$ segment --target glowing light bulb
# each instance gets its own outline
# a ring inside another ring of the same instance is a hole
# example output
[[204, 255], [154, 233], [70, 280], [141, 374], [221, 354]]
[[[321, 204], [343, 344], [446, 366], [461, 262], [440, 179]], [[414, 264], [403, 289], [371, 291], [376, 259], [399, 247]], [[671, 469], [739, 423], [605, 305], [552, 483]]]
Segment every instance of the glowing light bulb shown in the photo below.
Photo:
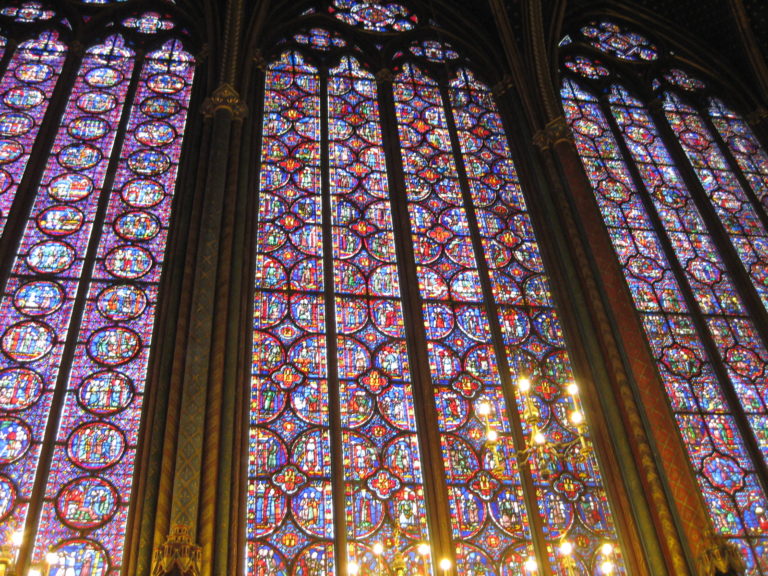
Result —
[[570, 395], [574, 396], [579, 393], [579, 388], [577, 384], [575, 382], [571, 382], [567, 387], [567, 391]]
[[496, 442], [498, 439], [498, 433], [494, 430], [492, 429], [487, 432], [487, 440], [490, 442]]
[[382, 544], [380, 542], [376, 542], [373, 547], [373, 551], [375, 555], [379, 556], [384, 553], [384, 548]]
[[356, 576], [359, 572], [359, 565], [355, 562], [350, 562], [347, 566], [347, 571], [349, 575], [350, 576]]
[[52, 565], [57, 564], [59, 557], [58, 553], [53, 551], [50, 551], [45, 554], [45, 560], [47, 564]]
[[612, 574], [614, 570], [614, 566], [613, 562], [609, 561], [605, 561], [601, 566], [601, 569], [604, 574]]
[[447, 558], [444, 558], [440, 560], [440, 568], [445, 572], [446, 572], [451, 569], [452, 565], [451, 561]]
[[422, 556], [427, 557], [430, 553], [430, 548], [428, 544], [423, 542], [418, 545], [418, 553]]
[[42, 576], [42, 573], [40, 569], [35, 568], [31, 568], [28, 572], [28, 576]]
[[566, 540], [561, 543], [560, 548], [560, 553], [565, 556], [570, 556], [573, 552], [573, 544], [570, 542]]
[[20, 547], [23, 543], [24, 536], [24, 532], [22, 530], [18, 530], [13, 532], [11, 536], [11, 541], [12, 545], [16, 547]]
[[524, 377], [519, 379], [518, 383], [518, 387], [521, 393], [525, 394], [529, 392], [531, 388], [531, 383], [529, 379]]
[[577, 426], [581, 425], [584, 421], [584, 416], [582, 412], [578, 411], [574, 411], [571, 415], [571, 420], [573, 424]]
[[612, 543], [606, 542], [601, 547], [601, 553], [606, 556], [611, 555], [614, 551], [614, 547]]
[[489, 415], [491, 411], [490, 405], [486, 402], [482, 402], [477, 405], [477, 411], [479, 415], [484, 417]]
[[538, 567], [537, 564], [535, 557], [531, 556], [529, 556], [526, 561], [524, 567], [525, 565], [525, 569], [529, 572], [536, 572]]
[[546, 443], [546, 439], [544, 435], [540, 432], [536, 432], [533, 437], [534, 441], [537, 445], [542, 445]]
[[757, 506], [755, 509], [755, 514], [759, 516], [763, 515], [765, 511], [763, 507], [761, 506]]

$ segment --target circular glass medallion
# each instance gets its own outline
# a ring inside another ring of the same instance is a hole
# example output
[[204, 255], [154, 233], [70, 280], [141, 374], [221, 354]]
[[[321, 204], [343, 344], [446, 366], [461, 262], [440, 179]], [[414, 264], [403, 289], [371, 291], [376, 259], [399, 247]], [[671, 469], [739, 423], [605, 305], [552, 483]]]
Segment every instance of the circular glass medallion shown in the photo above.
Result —
[[8, 464], [16, 461], [24, 455], [30, 446], [31, 440], [31, 432], [26, 423], [19, 419], [11, 417], [0, 418], [0, 464]]
[[109, 129], [108, 122], [100, 118], [89, 116], [83, 116], [72, 121], [68, 128], [69, 135], [80, 140], [95, 140], [101, 138], [106, 135]]
[[106, 552], [96, 543], [89, 540], [79, 539], [67, 541], [54, 550], [56, 560], [48, 566], [48, 576], [105, 576], [109, 569], [109, 565]]
[[17, 67], [14, 73], [17, 79], [31, 84], [43, 82], [52, 76], [52, 69], [50, 66], [40, 63], [26, 63]]
[[100, 67], [90, 70], [85, 76], [85, 80], [88, 85], [97, 88], [109, 88], [118, 84], [122, 79], [122, 74], [118, 71], [109, 67]]
[[22, 155], [24, 150], [22, 145], [13, 140], [0, 140], [0, 164], [10, 163], [16, 160]]
[[78, 390], [78, 400], [83, 408], [92, 413], [101, 416], [115, 414], [125, 409], [130, 403], [133, 397], [133, 387], [128, 377], [118, 372], [110, 371], [102, 371], [91, 375], [83, 381]]
[[114, 321], [125, 321], [133, 319], [139, 316], [144, 310], [147, 304], [147, 298], [142, 290], [134, 286], [128, 285], [118, 285], [107, 288], [98, 296], [97, 305], [99, 312], [105, 317]]
[[0, 478], [0, 521], [5, 520], [15, 505], [17, 493], [15, 486], [9, 478], [3, 475]]
[[14, 181], [13, 176], [7, 171], [0, 168], [0, 194], [7, 192], [10, 187]]
[[21, 362], [33, 362], [45, 356], [51, 350], [54, 340], [54, 334], [51, 328], [37, 321], [24, 321], [11, 326], [4, 334], [2, 340], [3, 351], [14, 360]]
[[115, 96], [107, 93], [99, 92], [89, 92], [80, 96], [77, 101], [76, 104], [79, 109], [87, 113], [94, 114], [99, 114], [107, 112], [115, 108], [117, 104], [117, 100]]
[[124, 245], [117, 247], [108, 253], [105, 261], [105, 265], [110, 274], [116, 277], [126, 279], [136, 279], [141, 277], [149, 271], [153, 264], [153, 260], [151, 254], [145, 249], [133, 246]]
[[0, 409], [7, 411], [15, 411], [24, 410], [28, 408], [36, 402], [42, 392], [43, 384], [42, 378], [36, 373], [30, 370], [23, 368], [14, 368], [0, 372]]
[[161, 225], [159, 219], [152, 214], [141, 211], [137, 211], [124, 214], [117, 219], [114, 225], [115, 230], [119, 236], [127, 240], [134, 241], [145, 241], [154, 238], [160, 230]]
[[157, 93], [166, 94], [175, 94], [184, 88], [185, 82], [183, 78], [177, 75], [164, 73], [153, 76], [146, 82], [150, 89]]
[[99, 422], [92, 422], [77, 428], [71, 435], [67, 443], [67, 454], [74, 464], [86, 470], [96, 470], [105, 468], [118, 462], [122, 456], [125, 446], [125, 438], [118, 428], [110, 424]]
[[57, 200], [67, 202], [76, 202], [88, 196], [93, 191], [93, 185], [91, 180], [86, 176], [78, 174], [65, 174], [52, 180], [49, 185], [49, 195]]
[[27, 133], [34, 125], [34, 121], [32, 117], [22, 113], [8, 113], [0, 115], [0, 136], [7, 137], [13, 137], [20, 136]]
[[76, 208], [69, 206], [62, 205], [49, 208], [40, 214], [36, 220], [39, 229], [46, 234], [55, 237], [62, 237], [77, 232], [82, 226], [84, 220], [84, 216], [82, 212]]
[[124, 201], [131, 206], [135, 208], [148, 208], [156, 206], [164, 197], [164, 190], [160, 184], [151, 180], [133, 180], [126, 185], [122, 190], [121, 194]]
[[23, 87], [20, 86], [9, 89], [3, 97], [3, 102], [10, 108], [18, 110], [28, 110], [41, 104], [46, 99], [44, 94], [40, 89], [25, 86]]
[[128, 160], [128, 164], [131, 170], [137, 174], [144, 176], [155, 176], [163, 173], [170, 167], [171, 161], [167, 155], [159, 151], [149, 150], [141, 150], [131, 154]]
[[27, 264], [36, 272], [43, 274], [62, 272], [71, 266], [75, 258], [75, 253], [73, 248], [63, 242], [57, 241], [45, 241], [35, 245], [31, 248], [27, 257]]
[[111, 327], [99, 330], [90, 337], [87, 347], [89, 355], [97, 362], [111, 366], [118, 366], [131, 360], [139, 351], [141, 344], [139, 336], [132, 330], [121, 327]]
[[63, 148], [58, 155], [58, 162], [63, 167], [75, 171], [83, 170], [91, 168], [97, 164], [102, 158], [101, 151], [93, 145], [81, 143], [76, 143]]
[[148, 98], [143, 101], [140, 106], [141, 112], [147, 116], [154, 119], [160, 119], [167, 118], [177, 113], [180, 108], [180, 104], [176, 101], [170, 98], [155, 96], [157, 97]]
[[135, 137], [138, 142], [145, 145], [154, 147], [165, 146], [173, 142], [176, 137], [176, 133], [173, 127], [166, 122], [158, 121], [144, 123], [137, 128], [135, 132]]
[[116, 489], [109, 483], [98, 477], [86, 477], [74, 480], [62, 488], [56, 500], [56, 510], [63, 522], [75, 529], [91, 529], [99, 526], [111, 518], [117, 509], [118, 503], [118, 494]]
[[64, 299], [64, 294], [62, 289], [57, 283], [48, 281], [33, 281], [20, 286], [16, 291], [14, 297], [14, 303], [17, 309], [24, 314], [31, 316], [43, 316], [51, 313], [57, 310], [61, 305]]

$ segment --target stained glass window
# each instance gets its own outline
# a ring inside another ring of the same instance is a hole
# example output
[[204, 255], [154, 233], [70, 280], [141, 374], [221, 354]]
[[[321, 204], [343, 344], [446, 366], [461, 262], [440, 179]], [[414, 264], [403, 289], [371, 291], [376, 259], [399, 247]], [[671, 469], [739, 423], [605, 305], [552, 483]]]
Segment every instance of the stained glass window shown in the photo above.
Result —
[[[608, 89], [590, 82], [610, 76], [609, 70], [596, 75], [594, 62], [577, 52], [587, 44], [615, 55], [610, 39], [597, 31], [620, 30], [616, 24], [604, 23], [582, 29], [584, 45], [570, 45], [563, 60], [567, 76], [561, 90], [566, 116], [648, 340], [692, 466], [717, 533], [735, 543], [743, 553], [750, 574], [768, 574], [762, 510], [767, 500], [756, 461], [768, 459], [768, 402], [764, 376], [768, 361], [765, 336], [752, 316], [760, 300], [749, 302], [737, 277], [741, 273], [751, 280], [757, 294], [764, 303], [765, 230], [757, 198], [760, 194], [762, 150], [744, 121], [717, 98], [709, 98], [709, 108], [697, 109], [685, 94], [702, 92], [708, 85], [679, 67], [658, 71], [667, 84], [655, 80], [650, 88], [663, 91], [662, 108], [657, 113], [623, 86], [618, 75]], [[650, 44], [644, 37], [627, 32], [621, 41], [624, 52], [638, 53]], [[728, 261], [722, 252], [731, 244], [738, 259]], [[726, 141], [736, 161], [726, 158]], [[714, 133], [713, 125], [720, 131], [721, 142]], [[745, 188], [746, 181], [754, 186], [753, 191]], [[595, 37], [608, 44], [595, 44]], [[646, 69], [637, 73], [648, 78]], [[675, 146], [683, 153], [675, 157]]]
[[[35, 566], [47, 561], [50, 573], [95, 576], [120, 573], [136, 453], [141, 431], [142, 401], [177, 170], [195, 63], [177, 39], [138, 57], [135, 37], [113, 35], [87, 46], [81, 55], [70, 55], [54, 31], [46, 31], [17, 45], [0, 83], [0, 144], [7, 152], [2, 167], [2, 219], [21, 223], [17, 237], [7, 241], [19, 244], [0, 298], [0, 538], [7, 542], [12, 532], [24, 530], [28, 536], [19, 555]], [[13, 199], [26, 178], [27, 163], [34, 145], [44, 157], [27, 209]], [[51, 19], [54, 15], [42, 3], [28, 2], [1, 12], [21, 22]], [[62, 83], [72, 83], [64, 93], [62, 118], [49, 118], [49, 100]], [[52, 119], [55, 131], [49, 144], [37, 142], [40, 125]], [[71, 62], [72, 78], [58, 77], [68, 57]]]
[[[317, 28], [291, 37], [302, 48], [282, 49], [266, 69], [255, 246], [255, 275], [247, 507], [246, 574], [375, 574], [402, 564], [408, 576], [438, 573], [439, 559], [425, 545], [442, 529], [456, 545], [444, 552], [461, 573], [520, 575], [537, 562], [549, 564], [553, 573], [597, 574], [606, 561], [625, 574], [614, 521], [575, 387], [560, 323], [500, 117], [489, 88], [467, 70], [453, 70], [454, 81], [440, 84], [414, 62], [456, 63], [459, 51], [433, 38], [409, 43], [403, 64], [391, 83], [377, 81], [346, 35]], [[412, 29], [418, 21], [404, 4], [334, 0], [332, 11], [343, 23], [374, 33]], [[574, 554], [562, 554], [563, 541], [574, 545]], [[436, 517], [449, 520], [449, 526], [435, 526]]]

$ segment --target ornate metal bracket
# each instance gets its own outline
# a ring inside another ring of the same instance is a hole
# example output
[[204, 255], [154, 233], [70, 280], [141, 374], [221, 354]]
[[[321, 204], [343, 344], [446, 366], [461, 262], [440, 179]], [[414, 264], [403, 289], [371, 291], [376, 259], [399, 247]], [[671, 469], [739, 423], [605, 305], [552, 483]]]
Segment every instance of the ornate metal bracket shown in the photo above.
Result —
[[247, 116], [248, 111], [247, 106], [243, 103], [237, 90], [230, 83], [222, 83], [205, 101], [202, 107], [203, 114], [207, 117], [211, 117], [220, 109], [224, 109], [229, 110], [235, 120], [240, 120]]
[[153, 563], [152, 576], [164, 576], [168, 575], [179, 576], [199, 576], [201, 567], [202, 552], [201, 547], [193, 542], [190, 535], [189, 528], [185, 525], [176, 525], [171, 531], [164, 544], [156, 549], [153, 556]]
[[701, 557], [700, 562], [700, 576], [738, 576], [743, 575], [746, 569], [743, 559], [737, 547], [733, 543], [723, 541], [716, 544], [705, 552]]

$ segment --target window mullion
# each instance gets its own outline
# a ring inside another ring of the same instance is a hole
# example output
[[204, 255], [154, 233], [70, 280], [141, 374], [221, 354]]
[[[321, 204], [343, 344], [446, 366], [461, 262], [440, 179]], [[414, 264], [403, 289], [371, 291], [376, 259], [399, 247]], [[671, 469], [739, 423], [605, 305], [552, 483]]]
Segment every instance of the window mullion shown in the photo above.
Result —
[[[686, 301], [693, 323], [711, 361], [730, 411], [738, 424], [751, 459], [755, 466], [764, 491], [768, 494], [768, 470], [751, 426], [739, 400], [731, 384], [727, 370], [719, 360], [720, 354], [691, 288], [688, 283], [686, 274], [676, 255], [668, 235], [664, 232], [660, 232], [656, 235], [664, 251], [664, 255], [674, 275], [678, 285]], [[625, 162], [646, 212], [655, 230], [666, 232], [666, 228], [658, 214], [648, 191], [624, 139], [620, 129], [605, 95], [601, 95], [600, 100], [602, 110]], [[659, 119], [654, 119], [657, 125]]]
[[[28, 533], [36, 535], [44, 500], [61, 414], [61, 410], [66, 392], [72, 363], [77, 345], [77, 338], [71, 336], [79, 334], [100, 239], [102, 234], [102, 223], [105, 218], [111, 191], [114, 181], [127, 128], [131, 106], [137, 92], [144, 60], [144, 52], [137, 52], [134, 62], [132, 77], [128, 87], [112, 149], [112, 156], [109, 161], [94, 217], [93, 230], [91, 234], [83, 263], [82, 273], [74, 301], [68, 335], [62, 353], [59, 371], [51, 404], [51, 414], [44, 434], [37, 472], [28, 510], [26, 525], [30, 527]], [[27, 538], [19, 552], [18, 571], [24, 574], [31, 562], [35, 538]]]
[[[521, 418], [513, 391], [513, 383], [500, 321], [501, 313], [495, 299], [482, 243], [480, 229], [475, 212], [459, 137], [447, 84], [440, 82], [440, 88], [451, 145], [460, 184], [463, 203], [480, 280], [484, 304], [487, 310], [493, 348], [497, 359], [499, 374], [509, 417], [514, 443], [518, 450], [526, 445]], [[552, 572], [542, 518], [539, 510], [535, 486], [530, 466], [522, 464], [519, 468], [525, 504], [528, 514], [539, 573], [545, 576], [550, 576]]]
[[419, 284], [411, 226], [407, 208], [406, 186], [395, 109], [392, 78], [386, 69], [377, 76], [379, 106], [381, 117], [382, 137], [390, 182], [390, 201], [399, 273], [401, 280], [400, 287], [408, 353], [410, 364], [421, 459], [431, 547], [433, 556], [433, 570], [440, 558], [453, 557], [453, 545], [451, 536], [447, 486], [438, 429], [437, 410], [431, 388], [431, 379], [425, 325], [418, 288]]
[[[662, 101], [657, 99], [649, 103], [647, 109], [675, 165], [679, 171], [695, 205], [720, 252], [723, 261], [728, 270], [732, 274], [737, 288], [751, 317], [755, 319], [755, 327], [763, 343], [768, 347], [768, 315], [761, 299], [754, 287], [753, 283], [733, 245], [729, 234], [724, 228], [682, 146], [664, 114]], [[608, 117], [612, 118], [609, 110]]]
[[320, 85], [321, 173], [323, 260], [327, 359], [327, 381], [330, 429], [332, 485], [335, 544], [334, 549], [336, 574], [347, 574], [347, 560], [348, 554], [346, 516], [343, 439], [338, 368], [338, 341], [335, 297], [332, 210], [330, 194], [329, 96], [328, 81], [329, 71], [325, 66], [319, 69]]

